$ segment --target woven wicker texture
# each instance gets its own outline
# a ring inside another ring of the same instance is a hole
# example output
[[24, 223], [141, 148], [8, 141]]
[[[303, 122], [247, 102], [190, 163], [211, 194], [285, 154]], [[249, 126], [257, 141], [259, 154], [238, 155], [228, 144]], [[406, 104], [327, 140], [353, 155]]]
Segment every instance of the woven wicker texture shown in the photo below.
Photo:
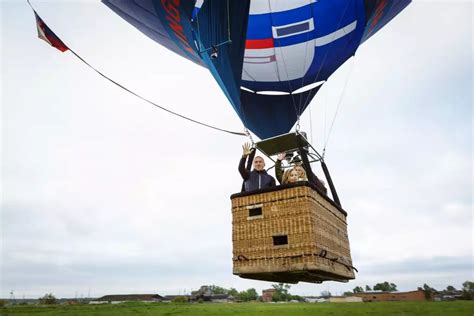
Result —
[[326, 280], [346, 281], [354, 278], [347, 231], [346, 217], [333, 205], [308, 186], [299, 186], [270, 192], [232, 198], [233, 236], [233, 273], [242, 277], [247, 278], [289, 283], [296, 283], [300, 281], [319, 283]]

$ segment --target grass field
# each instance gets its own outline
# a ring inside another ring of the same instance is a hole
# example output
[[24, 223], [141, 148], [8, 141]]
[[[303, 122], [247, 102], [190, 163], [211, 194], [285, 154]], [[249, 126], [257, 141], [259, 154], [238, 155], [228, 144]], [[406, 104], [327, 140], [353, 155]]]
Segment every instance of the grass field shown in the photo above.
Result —
[[78, 315], [107, 316], [130, 316], [135, 315], [158, 316], [183, 316], [234, 315], [249, 316], [253, 315], [264, 316], [311, 316], [368, 315], [374, 316], [381, 315], [418, 315], [441, 316], [449, 315], [474, 316], [474, 301], [454, 301], [452, 302], [384, 302], [362, 303], [305, 303], [273, 304], [253, 303], [245, 304], [241, 303], [235, 304], [175, 304], [153, 303], [132, 303], [109, 305], [62, 305], [40, 306], [13, 306], [0, 309], [0, 316], [74, 316]]

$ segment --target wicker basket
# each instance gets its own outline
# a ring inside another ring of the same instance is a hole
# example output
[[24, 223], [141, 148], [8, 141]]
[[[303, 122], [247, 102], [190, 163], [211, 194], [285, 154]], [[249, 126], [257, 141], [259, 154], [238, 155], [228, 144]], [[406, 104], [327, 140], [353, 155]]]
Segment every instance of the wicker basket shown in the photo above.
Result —
[[252, 192], [239, 193], [231, 196], [232, 208], [233, 228], [232, 232], [233, 244], [233, 273], [244, 278], [289, 283], [307, 282], [318, 283], [329, 280], [346, 282], [354, 277], [347, 231], [346, 212], [308, 183], [304, 182]]

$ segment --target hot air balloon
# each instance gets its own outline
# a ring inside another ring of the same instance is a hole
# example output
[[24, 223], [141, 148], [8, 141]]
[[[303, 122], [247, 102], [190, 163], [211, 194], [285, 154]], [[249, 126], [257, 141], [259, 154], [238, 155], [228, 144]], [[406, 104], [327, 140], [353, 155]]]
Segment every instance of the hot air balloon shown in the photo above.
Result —
[[220, 0], [103, 0], [104, 4], [152, 39], [176, 53], [210, 70], [245, 126], [262, 139], [288, 133], [322, 85], [344, 62], [354, 55], [360, 45], [373, 35], [409, 4], [409, 0]]
[[[101, 0], [105, 5], [153, 40], [198, 65], [208, 68], [246, 128], [262, 139], [255, 146], [269, 157], [281, 152], [299, 153], [310, 181], [280, 186], [255, 192], [244, 192], [232, 195], [234, 274], [247, 278], [270, 281], [294, 283], [301, 281], [318, 283], [327, 280], [346, 281], [354, 278], [347, 231], [346, 213], [343, 209], [324, 161], [299, 130], [289, 133], [320, 88], [338, 68], [354, 55], [359, 47], [405, 8], [412, 0], [128, 0]], [[320, 161], [332, 194], [332, 199], [312, 184], [310, 162]]]

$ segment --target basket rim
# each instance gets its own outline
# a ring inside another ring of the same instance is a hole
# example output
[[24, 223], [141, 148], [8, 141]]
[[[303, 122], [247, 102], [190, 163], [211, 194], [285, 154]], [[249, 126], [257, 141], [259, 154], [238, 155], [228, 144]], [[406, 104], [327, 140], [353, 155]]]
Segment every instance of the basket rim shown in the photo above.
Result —
[[307, 181], [299, 181], [295, 183], [284, 184], [262, 189], [255, 190], [236, 193], [232, 194], [230, 197], [231, 200], [237, 198], [256, 195], [273, 192], [281, 191], [297, 187], [308, 187], [314, 191], [328, 202], [345, 216], [348, 216], [347, 212], [340, 206], [337, 204], [319, 189], [313, 184]]

